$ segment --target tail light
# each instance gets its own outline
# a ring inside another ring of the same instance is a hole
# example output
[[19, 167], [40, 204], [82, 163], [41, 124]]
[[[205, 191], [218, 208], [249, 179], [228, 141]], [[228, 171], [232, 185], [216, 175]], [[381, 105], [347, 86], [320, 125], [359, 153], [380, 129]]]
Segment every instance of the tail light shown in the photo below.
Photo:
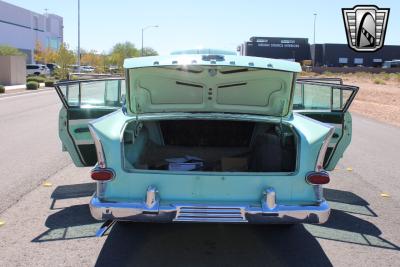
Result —
[[110, 169], [103, 169], [99, 168], [97, 169], [93, 169], [91, 172], [91, 177], [93, 180], [100, 181], [109, 181], [113, 179], [114, 177], [114, 172]]
[[307, 173], [306, 179], [307, 183], [314, 185], [319, 185], [328, 184], [330, 181], [329, 175], [327, 172], [321, 171], [323, 172], [312, 172], [308, 174]]

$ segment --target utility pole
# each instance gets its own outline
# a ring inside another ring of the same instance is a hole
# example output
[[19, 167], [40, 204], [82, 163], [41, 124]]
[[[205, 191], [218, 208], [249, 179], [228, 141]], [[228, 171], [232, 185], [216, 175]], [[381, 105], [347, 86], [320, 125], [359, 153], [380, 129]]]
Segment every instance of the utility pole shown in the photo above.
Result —
[[314, 54], [312, 62], [313, 63], [313, 67], [315, 67], [315, 63], [316, 49], [316, 36], [315, 38], [316, 34], [316, 21], [317, 13], [312, 14], [314, 15], [314, 24], [313, 39], [314, 49], [313, 53], [314, 51], [313, 55]]
[[141, 56], [144, 56], [144, 44], [143, 46], [144, 40], [144, 32], [146, 29], [153, 28], [157, 28], [160, 26], [156, 25], [149, 25], [151, 26], [147, 26], [141, 29], [142, 36], [141, 43]]
[[77, 54], [78, 58], [77, 62], [78, 68], [78, 73], [80, 73], [80, 67], [81, 63], [80, 62], [81, 56], [80, 51], [81, 53], [80, 48], [80, 0], [78, 0], [78, 49]]
[[313, 42], [315, 46], [316, 40], [315, 38], [316, 34], [316, 21], [317, 13], [312, 14], [314, 15], [314, 27]]

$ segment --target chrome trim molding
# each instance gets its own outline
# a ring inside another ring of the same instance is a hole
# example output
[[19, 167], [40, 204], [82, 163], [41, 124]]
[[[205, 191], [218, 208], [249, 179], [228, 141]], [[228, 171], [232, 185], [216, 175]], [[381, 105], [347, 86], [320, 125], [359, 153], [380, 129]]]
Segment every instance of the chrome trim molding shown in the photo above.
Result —
[[69, 120], [69, 124], [70, 126], [81, 125], [86, 125], [90, 122], [94, 120], [92, 119], [78, 119], [72, 120], [73, 119]]
[[172, 220], [175, 222], [216, 222], [237, 223], [248, 222], [245, 216], [245, 211], [244, 207], [232, 206], [205, 205], [197, 204], [190, 204], [188, 205], [174, 205], [177, 209], [176, 217]]
[[330, 212], [330, 208], [328, 204], [325, 200], [314, 205], [284, 205], [276, 204], [274, 208], [270, 209], [273, 197], [273, 193], [266, 193], [266, 207], [259, 203], [227, 204], [210, 204], [176, 203], [159, 202], [157, 213], [153, 210], [149, 211], [145, 201], [131, 202], [102, 202], [95, 194], [90, 202], [90, 210], [93, 217], [99, 220], [114, 220], [144, 222], [210, 222], [233, 223], [272, 224], [299, 223], [323, 223], [328, 220]]
[[157, 213], [159, 212], [159, 200], [158, 191], [156, 187], [152, 185], [150, 185], [147, 190], [146, 195], [145, 206], [146, 212], [150, 212]]
[[324, 162], [325, 155], [331, 139], [335, 131], [335, 128], [331, 126], [329, 127], [331, 127], [324, 140], [319, 152], [318, 157], [316, 162], [315, 171], [317, 171], [318, 172], [323, 170]]
[[98, 162], [98, 167], [101, 168], [106, 168], [106, 161], [103, 148], [101, 142], [101, 141], [94, 128], [90, 123], [88, 126], [88, 127], [95, 145]]
[[94, 144], [96, 143], [92, 140], [76, 140], [75, 143], [77, 145], [89, 145]]

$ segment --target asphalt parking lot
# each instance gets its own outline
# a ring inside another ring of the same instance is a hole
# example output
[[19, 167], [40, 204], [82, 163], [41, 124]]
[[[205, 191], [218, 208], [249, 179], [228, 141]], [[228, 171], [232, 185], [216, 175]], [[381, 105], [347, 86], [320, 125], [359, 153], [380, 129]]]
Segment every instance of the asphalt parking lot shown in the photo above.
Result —
[[[400, 233], [398, 229], [400, 216], [400, 170], [396, 167], [400, 148], [400, 128], [384, 124], [358, 116], [353, 116], [353, 142], [335, 171], [331, 173], [332, 181], [325, 190], [325, 195], [332, 207], [331, 217], [327, 223], [322, 225], [299, 225], [289, 228], [281, 226], [204, 224], [153, 224], [117, 223], [106, 236], [99, 238], [94, 237], [95, 231], [102, 224], [91, 218], [87, 204], [95, 186], [89, 178], [89, 168], [76, 168], [61, 150], [57, 134], [58, 99], [54, 92], [49, 91], [32, 98], [28, 96], [9, 98], [0, 98], [0, 128], [5, 130], [0, 133], [0, 169], [2, 178], [0, 219], [4, 224], [0, 226], [0, 266], [201, 266], [396, 266], [400, 266]], [[36, 167], [25, 168], [29, 164]]]

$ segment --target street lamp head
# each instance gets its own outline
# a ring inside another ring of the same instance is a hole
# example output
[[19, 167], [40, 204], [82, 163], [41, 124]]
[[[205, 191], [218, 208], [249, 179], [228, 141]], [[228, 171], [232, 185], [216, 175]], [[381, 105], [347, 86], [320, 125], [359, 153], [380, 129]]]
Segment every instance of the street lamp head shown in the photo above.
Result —
[[142, 30], [145, 30], [151, 28], [157, 28], [160, 26], [158, 25], [150, 25], [143, 27]]

